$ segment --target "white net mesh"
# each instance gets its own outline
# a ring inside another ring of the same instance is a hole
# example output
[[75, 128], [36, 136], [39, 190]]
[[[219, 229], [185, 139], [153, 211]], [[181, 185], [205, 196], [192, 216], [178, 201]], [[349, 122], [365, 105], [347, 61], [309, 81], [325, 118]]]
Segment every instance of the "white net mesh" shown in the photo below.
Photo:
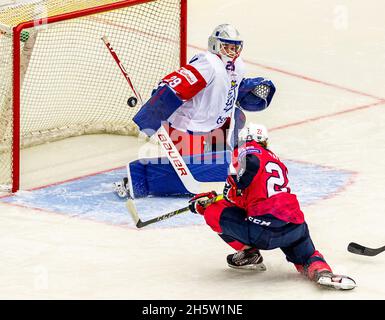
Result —
[[12, 57], [13, 49], [11, 37], [7, 37], [3, 34], [0, 34], [0, 191], [7, 188], [11, 183], [12, 171], [12, 101], [13, 103], [12, 94], [12, 82], [13, 78], [12, 71]]
[[[152, 90], [163, 76], [180, 66], [180, 0], [160, 0], [106, 12], [45, 25], [27, 30], [22, 34], [29, 39], [21, 45], [21, 95], [20, 116], [21, 130], [20, 135], [22, 148], [71, 136], [95, 133], [137, 134], [131, 120], [139, 108], [127, 107], [127, 99], [134, 95], [101, 38], [107, 36], [144, 100], [148, 99]], [[0, 140], [0, 185], [7, 185], [11, 184], [12, 142], [12, 43], [10, 35], [1, 34], [0, 39]], [[69, 12], [87, 7], [109, 3], [117, 1], [47, 1], [38, 2], [40, 6], [44, 4], [49, 15]], [[0, 23], [13, 25], [21, 22], [20, 17], [29, 21], [37, 11], [29, 4], [0, 12]]]

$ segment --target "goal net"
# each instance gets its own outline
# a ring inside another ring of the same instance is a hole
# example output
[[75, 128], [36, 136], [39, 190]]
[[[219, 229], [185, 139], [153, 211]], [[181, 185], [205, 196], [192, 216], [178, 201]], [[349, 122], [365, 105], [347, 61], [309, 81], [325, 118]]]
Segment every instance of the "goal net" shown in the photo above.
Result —
[[38, 1], [20, 0], [18, 4], [0, 9], [0, 185], [2, 189], [16, 191], [19, 187], [19, 161], [20, 149], [73, 136], [97, 133], [136, 135], [137, 130], [131, 119], [139, 109], [127, 107], [127, 99], [134, 95], [101, 38], [107, 36], [126, 68], [137, 90], [145, 101], [149, 98], [152, 90], [163, 76], [185, 63], [185, 28], [186, 0], [42, 0]]

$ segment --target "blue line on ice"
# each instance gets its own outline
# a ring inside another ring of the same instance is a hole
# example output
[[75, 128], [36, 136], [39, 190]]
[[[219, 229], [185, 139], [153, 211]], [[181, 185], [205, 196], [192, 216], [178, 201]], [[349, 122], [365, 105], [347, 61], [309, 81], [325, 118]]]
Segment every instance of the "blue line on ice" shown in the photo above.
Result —
[[[20, 191], [16, 195], [0, 199], [1, 202], [13, 203], [28, 207], [41, 209], [117, 225], [121, 225], [134, 228], [134, 225], [126, 209], [124, 200], [118, 198], [112, 191], [112, 183], [119, 180], [126, 174], [126, 170], [123, 168], [108, 172], [94, 175], [32, 191]], [[348, 183], [353, 173], [295, 161], [286, 161], [289, 172], [290, 187], [297, 196], [302, 206], [311, 204], [333, 194]], [[172, 197], [162, 198], [149, 197], [135, 200], [139, 212], [142, 220], [147, 220], [155, 216], [186, 206], [188, 198], [182, 197]], [[188, 212], [164, 221], [147, 227], [152, 228], [174, 227], [190, 225], [202, 225], [204, 221], [202, 217]], [[305, 209], [304, 214], [312, 214]]]

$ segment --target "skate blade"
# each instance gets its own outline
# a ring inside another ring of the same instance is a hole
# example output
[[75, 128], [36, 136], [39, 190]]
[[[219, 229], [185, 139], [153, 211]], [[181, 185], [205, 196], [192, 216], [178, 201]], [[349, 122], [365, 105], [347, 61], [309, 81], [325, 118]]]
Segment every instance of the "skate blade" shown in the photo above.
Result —
[[241, 270], [261, 271], [265, 271], [267, 270], [266, 266], [262, 263], [258, 263], [260, 264], [251, 264], [243, 266], [236, 266], [228, 264], [228, 266], [234, 269]]
[[317, 283], [323, 286], [340, 290], [351, 290], [355, 288], [357, 286], [354, 280], [348, 277], [344, 276], [335, 275], [332, 277], [322, 276], [318, 279]]

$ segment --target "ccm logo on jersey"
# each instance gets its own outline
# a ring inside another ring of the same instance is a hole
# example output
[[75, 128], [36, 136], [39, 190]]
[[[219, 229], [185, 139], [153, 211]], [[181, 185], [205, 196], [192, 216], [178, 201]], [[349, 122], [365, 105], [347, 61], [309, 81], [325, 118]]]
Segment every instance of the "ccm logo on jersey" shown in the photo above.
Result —
[[264, 221], [251, 216], [249, 217], [248, 218], [249, 221], [259, 225], [260, 225], [264, 226], [262, 225], [268, 226], [272, 223], [270, 222]]
[[181, 176], [186, 175], [187, 175], [187, 172], [183, 165], [183, 163], [179, 160], [178, 159], [178, 151], [174, 150], [172, 149], [174, 149], [172, 144], [168, 142], [168, 138], [164, 135], [162, 134], [158, 134], [158, 137], [164, 148], [168, 153], [173, 163], [173, 164], [180, 174]]

